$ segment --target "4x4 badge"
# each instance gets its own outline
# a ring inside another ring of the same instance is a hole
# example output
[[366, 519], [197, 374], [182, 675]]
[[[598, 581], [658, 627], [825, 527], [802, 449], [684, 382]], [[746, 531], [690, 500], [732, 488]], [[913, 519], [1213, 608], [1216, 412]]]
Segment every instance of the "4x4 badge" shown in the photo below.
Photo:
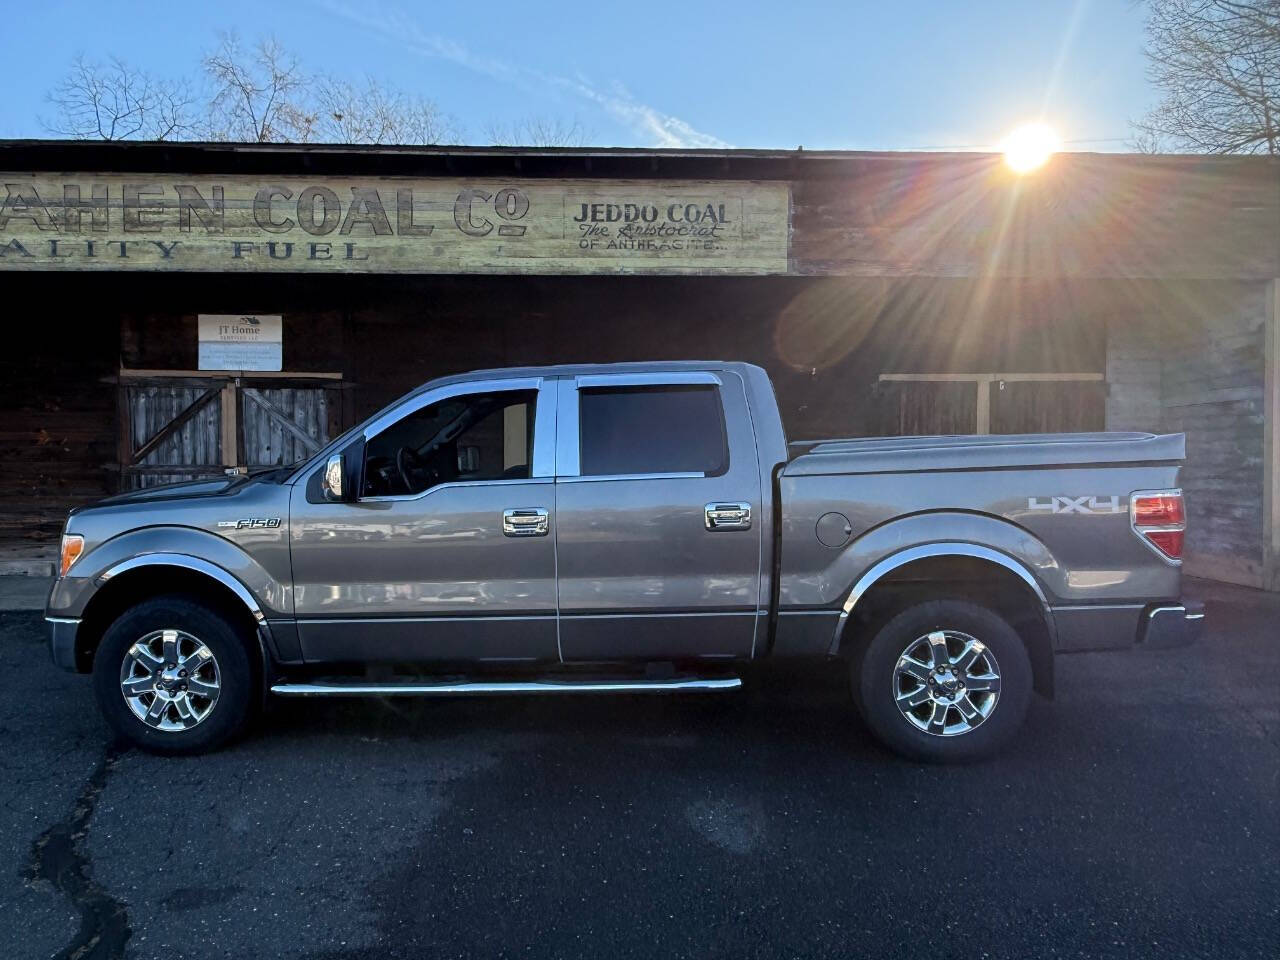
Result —
[[1055, 514], [1110, 514], [1127, 512], [1127, 507], [1119, 495], [1085, 496], [1076, 496], [1029, 497], [1027, 510], [1049, 512]]
[[281, 520], [277, 517], [269, 518], [249, 518], [232, 521], [218, 521], [217, 528], [229, 528], [238, 530], [243, 529], [276, 528], [280, 526]]

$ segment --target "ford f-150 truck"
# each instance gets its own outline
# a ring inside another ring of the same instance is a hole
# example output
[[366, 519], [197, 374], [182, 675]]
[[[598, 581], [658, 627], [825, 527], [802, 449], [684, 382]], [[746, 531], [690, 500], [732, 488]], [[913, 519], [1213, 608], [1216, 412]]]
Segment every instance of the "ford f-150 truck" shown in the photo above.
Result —
[[137, 490], [70, 513], [47, 611], [53, 660], [64, 668], [92, 674], [99, 707], [118, 734], [155, 753], [191, 753], [224, 744], [267, 704], [269, 696], [527, 694], [731, 690], [752, 661], [817, 657], [850, 674], [854, 702], [871, 731], [900, 753], [926, 760], [965, 760], [989, 754], [1018, 730], [1033, 692], [1052, 694], [1055, 654], [1086, 649], [1174, 645], [1193, 640], [1202, 609], [1181, 599], [1180, 561], [1185, 524], [1178, 478], [1185, 438], [1135, 433], [885, 438], [788, 443], [770, 381], [760, 367], [733, 362], [674, 362], [479, 371], [429, 382], [337, 439], [305, 463], [266, 472]]

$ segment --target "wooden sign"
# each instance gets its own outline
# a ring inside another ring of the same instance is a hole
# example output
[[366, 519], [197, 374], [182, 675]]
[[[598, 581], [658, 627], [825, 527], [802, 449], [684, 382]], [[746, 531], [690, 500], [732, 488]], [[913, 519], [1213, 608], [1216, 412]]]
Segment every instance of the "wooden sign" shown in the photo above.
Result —
[[98, 174], [40, 175], [0, 173], [0, 270], [49, 270], [568, 274], [763, 274], [787, 272], [790, 192], [786, 183], [718, 181], [524, 180], [369, 178], [330, 179]]

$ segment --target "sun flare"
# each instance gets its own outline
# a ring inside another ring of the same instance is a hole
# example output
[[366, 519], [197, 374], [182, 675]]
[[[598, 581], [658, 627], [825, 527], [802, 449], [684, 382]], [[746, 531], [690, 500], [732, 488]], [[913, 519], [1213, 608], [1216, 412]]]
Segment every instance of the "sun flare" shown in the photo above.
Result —
[[1054, 153], [1060, 148], [1061, 142], [1054, 130], [1045, 123], [1037, 122], [1022, 125], [1014, 129], [1005, 139], [1001, 145], [1005, 161], [1011, 170], [1019, 174], [1025, 174], [1043, 166]]

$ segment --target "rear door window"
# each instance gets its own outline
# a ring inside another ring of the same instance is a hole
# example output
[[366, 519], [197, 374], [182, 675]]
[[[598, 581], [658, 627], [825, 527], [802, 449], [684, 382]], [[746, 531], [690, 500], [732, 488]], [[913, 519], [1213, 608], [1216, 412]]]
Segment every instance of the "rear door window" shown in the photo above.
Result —
[[723, 411], [718, 388], [710, 385], [660, 385], [586, 388], [579, 391], [580, 473], [584, 476], [690, 473], [716, 477], [727, 471], [729, 458]]

